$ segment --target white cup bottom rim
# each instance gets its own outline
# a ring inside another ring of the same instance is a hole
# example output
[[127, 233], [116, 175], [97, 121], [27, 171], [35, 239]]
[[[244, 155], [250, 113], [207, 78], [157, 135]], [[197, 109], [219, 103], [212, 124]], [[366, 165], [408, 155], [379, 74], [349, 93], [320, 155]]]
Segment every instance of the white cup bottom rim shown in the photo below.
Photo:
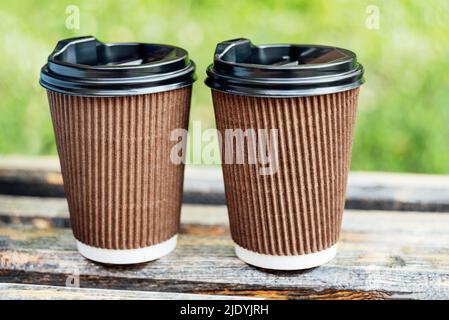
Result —
[[235, 245], [235, 250], [237, 257], [246, 263], [261, 268], [277, 270], [299, 270], [313, 268], [324, 264], [332, 260], [336, 256], [337, 250], [337, 246], [336, 244], [324, 250], [308, 254], [300, 255], [283, 256], [263, 254], [246, 249], [236, 244]]
[[174, 236], [163, 242], [151, 246], [133, 249], [111, 249], [99, 248], [88, 245], [76, 240], [76, 246], [81, 255], [90, 260], [102, 263], [111, 264], [134, 264], [146, 262], [158, 259], [168, 254], [175, 249], [177, 241], [177, 235]]

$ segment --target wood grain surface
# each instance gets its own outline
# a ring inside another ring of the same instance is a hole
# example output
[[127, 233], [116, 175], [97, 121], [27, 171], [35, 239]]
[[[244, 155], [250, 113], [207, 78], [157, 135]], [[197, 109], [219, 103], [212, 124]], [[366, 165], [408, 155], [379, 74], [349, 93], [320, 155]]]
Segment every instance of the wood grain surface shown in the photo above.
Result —
[[[184, 205], [182, 212], [182, 226], [177, 249], [172, 254], [153, 262], [134, 266], [116, 267], [96, 264], [85, 259], [76, 252], [73, 236], [68, 226], [67, 215], [63, 199], [47, 199], [1, 196], [0, 201], [0, 283], [57, 287], [65, 287], [67, 277], [79, 274], [81, 289], [106, 289], [124, 291], [130, 290], [130, 297], [137, 291], [191, 294], [206, 294], [279, 299], [449, 299], [449, 213], [431, 213], [346, 210], [343, 217], [343, 231], [336, 258], [324, 266], [303, 271], [291, 272], [269, 271], [248, 266], [235, 257], [227, 223], [227, 212], [225, 206], [206, 206]], [[4, 285], [0, 289], [0, 297], [12, 296], [10, 287]]]
[[0, 300], [55, 300], [53, 299], [62, 300], [158, 300], [162, 299], [167, 300], [229, 300], [242, 299], [242, 297], [235, 297], [227, 295], [206, 295], [160, 292], [143, 291], [121, 290], [111, 290], [84, 288], [38, 285], [18, 284], [0, 283]]
[[[441, 212], [449, 212], [449, 175], [427, 175], [421, 174], [350, 172], [346, 197], [346, 209], [404, 211]], [[45, 197], [65, 197], [64, 192], [58, 157], [39, 157], [31, 158], [7, 156], [9, 157], [0, 157], [0, 194], [19, 195]], [[221, 205], [225, 204], [224, 189], [221, 167], [210, 167], [187, 165], [185, 174], [184, 191], [184, 202], [194, 204], [208, 204]]]

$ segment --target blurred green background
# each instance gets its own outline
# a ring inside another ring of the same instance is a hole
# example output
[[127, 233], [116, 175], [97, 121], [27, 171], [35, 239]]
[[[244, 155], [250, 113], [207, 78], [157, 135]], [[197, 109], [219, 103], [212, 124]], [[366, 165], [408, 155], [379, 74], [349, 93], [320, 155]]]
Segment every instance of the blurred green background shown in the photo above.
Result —
[[[203, 84], [206, 66], [211, 62], [215, 44], [222, 40], [239, 37], [249, 37], [255, 44], [270, 43], [315, 43], [341, 46], [355, 51], [366, 68], [366, 83], [362, 88], [353, 153], [352, 170], [398, 171], [436, 173], [449, 173], [449, 0], [422, 1], [364, 0], [360, 1], [340, 0], [303, 1], [295, 0], [232, 1], [226, 0], [213, 1], [195, 0], [169, 1], [137, 0], [115, 1], [61, 1], [39, 0], [10, 1], [0, 0], [0, 34], [2, 45], [0, 56], [0, 154], [16, 154], [39, 155], [56, 153], [53, 134], [45, 92], [38, 84], [40, 68], [59, 39], [83, 35], [94, 35], [105, 42], [130, 41], [169, 43], [186, 48], [197, 64], [198, 80], [194, 87], [191, 120], [202, 120], [203, 129], [214, 127], [213, 112], [209, 89]], [[72, 30], [66, 29], [67, 5], [77, 5], [80, 11], [80, 29]], [[377, 7], [380, 13], [379, 28], [371, 28]]]

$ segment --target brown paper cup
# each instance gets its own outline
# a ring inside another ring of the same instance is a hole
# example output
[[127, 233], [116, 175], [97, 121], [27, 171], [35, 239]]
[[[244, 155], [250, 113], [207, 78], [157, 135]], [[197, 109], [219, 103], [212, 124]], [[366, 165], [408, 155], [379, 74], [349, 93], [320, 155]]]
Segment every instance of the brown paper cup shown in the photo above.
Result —
[[[342, 92], [315, 96], [282, 98], [270, 97], [255, 97], [225, 93], [217, 90], [212, 91], [217, 127], [224, 138], [226, 129], [278, 129], [278, 171], [271, 175], [260, 175], [261, 164], [226, 164], [223, 156], [222, 160], [225, 188], [232, 238], [236, 245], [236, 253], [242, 260], [257, 266], [274, 269], [304, 269], [322, 264], [333, 258], [336, 252], [336, 245], [340, 232], [350, 158], [359, 88]], [[222, 144], [222, 156], [226, 153], [225, 144]]]
[[79, 250], [86, 257], [96, 261], [108, 263], [138, 263], [159, 258], [174, 249], [179, 226], [180, 210], [182, 199], [183, 177], [184, 166], [173, 164], [170, 160], [170, 150], [175, 143], [169, 139], [171, 131], [178, 128], [187, 129], [191, 92], [191, 86], [179, 89], [142, 95], [114, 97], [88, 97], [68, 95], [48, 90], [48, 96], [66, 193], [70, 212], [70, 220]]

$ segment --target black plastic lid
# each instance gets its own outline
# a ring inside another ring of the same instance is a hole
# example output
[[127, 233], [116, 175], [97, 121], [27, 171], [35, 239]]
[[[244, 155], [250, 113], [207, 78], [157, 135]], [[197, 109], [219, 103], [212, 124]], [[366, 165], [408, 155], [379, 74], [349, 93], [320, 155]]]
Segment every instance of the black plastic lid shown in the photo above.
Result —
[[143, 94], [170, 90], [190, 85], [195, 81], [195, 64], [189, 58], [186, 50], [174, 46], [157, 44], [135, 43], [103, 43], [91, 36], [86, 37], [74, 38], [59, 41], [55, 49], [48, 58], [48, 62], [41, 70], [40, 84], [45, 88], [61, 93], [86, 96], [118, 96]]
[[214, 63], [208, 67], [207, 72], [208, 77], [205, 82], [211, 88], [225, 92], [243, 95], [280, 97], [293, 96], [304, 96], [326, 94], [348, 90], [359, 86], [364, 82], [362, 65], [358, 63], [355, 53], [345, 49], [328, 46], [314, 45], [277, 44], [255, 46], [247, 39], [235, 39], [222, 42], [217, 45], [214, 57]]

